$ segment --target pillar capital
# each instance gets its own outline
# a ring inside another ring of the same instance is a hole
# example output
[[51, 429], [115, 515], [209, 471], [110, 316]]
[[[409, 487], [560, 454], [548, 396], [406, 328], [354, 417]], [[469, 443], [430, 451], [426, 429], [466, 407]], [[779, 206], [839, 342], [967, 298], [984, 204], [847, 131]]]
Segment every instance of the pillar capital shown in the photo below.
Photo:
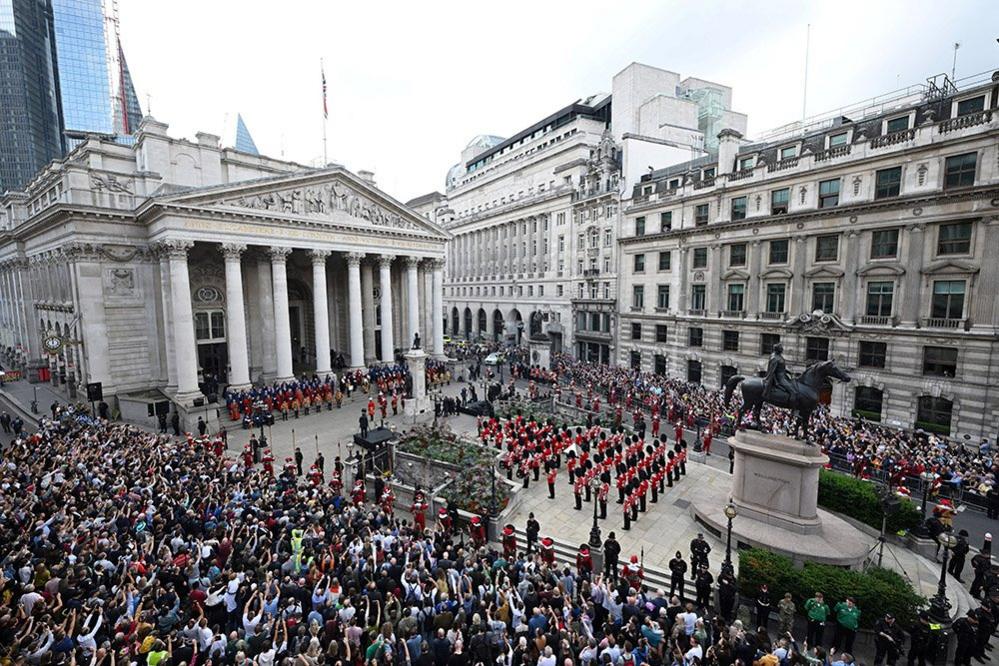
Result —
[[220, 248], [224, 258], [228, 261], [239, 261], [242, 255], [246, 250], [246, 245], [237, 243], [223, 243]]
[[355, 267], [359, 266], [361, 261], [363, 260], [365, 256], [364, 253], [356, 252], [348, 252], [345, 256], [348, 266]]
[[186, 258], [189, 250], [193, 247], [193, 241], [182, 239], [168, 239], [160, 243], [158, 247], [163, 254], [170, 258]]
[[275, 246], [267, 249], [267, 253], [274, 264], [279, 263], [283, 264], [286, 263], [288, 255], [292, 252], [292, 248], [288, 247]]
[[378, 255], [377, 260], [380, 267], [385, 268], [390, 267], [391, 263], [395, 258], [395, 255], [383, 254], [382, 255]]
[[419, 257], [413, 256], [407, 256], [404, 260], [407, 267], [408, 268], [414, 269], [418, 267], [421, 261]]
[[432, 258], [428, 260], [430, 268], [434, 270], [440, 270], [444, 268], [445, 262], [444, 258]]
[[326, 260], [330, 255], [331, 251], [323, 249], [313, 249], [309, 251], [310, 258], [313, 264], [325, 264]]

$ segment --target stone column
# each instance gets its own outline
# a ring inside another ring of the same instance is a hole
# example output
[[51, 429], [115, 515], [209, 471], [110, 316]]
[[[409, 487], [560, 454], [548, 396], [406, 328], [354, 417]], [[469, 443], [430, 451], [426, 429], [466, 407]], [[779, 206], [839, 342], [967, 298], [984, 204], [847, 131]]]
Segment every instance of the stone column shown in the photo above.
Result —
[[982, 256], [991, 259], [982, 262], [980, 274], [970, 276], [966, 289], [966, 294], [972, 295], [967, 307], [973, 330], [990, 330], [995, 326], [996, 308], [996, 300], [992, 295], [999, 291], [999, 266], [992, 258], [999, 256], [999, 216], [986, 216], [978, 231], [981, 237], [980, 243], [983, 247]]
[[373, 269], [371, 263], [365, 262], [360, 265], [360, 274], [362, 299], [364, 346], [363, 365], [369, 365], [375, 362], [378, 354], [375, 348], [375, 309], [373, 294]]
[[160, 252], [159, 258], [161, 307], [163, 314], [163, 325], [165, 349], [164, 360], [166, 372], [166, 393], [176, 392], [177, 380], [174, 339], [172, 309], [173, 304], [170, 277], [169, 253]]
[[432, 277], [427, 270], [426, 260], [420, 262], [418, 269], [418, 278], [420, 294], [420, 319], [419, 330], [421, 331], [422, 345], [425, 349], [431, 348], [432, 344], [429, 339], [432, 334], [433, 328], [431, 318], [432, 303], [429, 299], [432, 293]]
[[920, 318], [921, 299], [920, 294], [921, 282], [923, 278], [921, 271], [923, 266], [924, 244], [926, 234], [924, 225], [915, 225], [907, 228], [909, 234], [907, 255], [905, 264], [906, 270], [903, 281], [903, 292], [901, 296], [901, 302], [900, 313], [901, 325], [912, 327], [916, 325]]
[[418, 276], [419, 258], [410, 256], [406, 258], [407, 314], [408, 326], [406, 343], [411, 346], [414, 337], [420, 330], [419, 306], [420, 302], [419, 295]]
[[750, 244], [749, 273], [749, 277], [747, 289], [748, 293], [748, 304], [745, 312], [751, 314], [757, 314], [762, 310], [759, 306], [761, 298], [761, 279], [760, 281], [762, 248], [760, 240], [753, 240]]
[[365, 359], [364, 331], [363, 324], [361, 284], [361, 273], [360, 264], [364, 255], [359, 253], [348, 253], [346, 257], [348, 268], [348, 295], [349, 309], [348, 314], [349, 328], [350, 361], [351, 369], [359, 369], [364, 367]]
[[165, 248], [169, 255], [170, 285], [173, 304], [172, 313], [174, 336], [174, 357], [176, 361], [177, 390], [176, 401], [189, 407], [195, 398], [201, 397], [198, 381], [197, 368], [197, 353], [195, 337], [187, 257], [188, 250], [193, 246], [193, 242], [184, 240], [167, 241]]
[[728, 308], [728, 304], [723, 300], [725, 296], [722, 293], [722, 277], [723, 273], [721, 245], [717, 244], [713, 244], [710, 248], [709, 266], [710, 286], [708, 297], [708, 302], [705, 309], [707, 311], [714, 310], [719, 312]]
[[[677, 301], [677, 312], [682, 315], [686, 314], [688, 308], [689, 298], [688, 287], [689, 289], [689, 274], [687, 268], [689, 249], [688, 247], [682, 247], [678, 249], [677, 258], [676, 271], [679, 281], [679, 285]], [[619, 299], [619, 305], [622, 312], [628, 312], [627, 308], [630, 304], [631, 294], [624, 294]]]
[[276, 374], [276, 381], [281, 382], [293, 379], [294, 375], [292, 359], [289, 307], [287, 285], [287, 257], [293, 249], [286, 247], [272, 247], [268, 249], [271, 259], [271, 264], [275, 330], [275, 348], [277, 365]]
[[444, 336], [443, 319], [443, 268], [444, 264], [443, 260], [438, 259], [432, 261], [432, 280], [433, 284], [432, 303], [433, 340], [432, 345], [432, 353], [437, 358], [444, 358], [444, 344], [443, 340]]
[[861, 293], [858, 287], [859, 237], [859, 233], [855, 230], [850, 230], [847, 235], [846, 250], [845, 273], [842, 283], [843, 295], [842, 305], [843, 309], [842, 318], [845, 323], [853, 324], [857, 318], [857, 303]]
[[788, 318], [793, 318], [810, 308], [804, 293], [804, 273], [806, 245], [805, 238], [798, 236], [793, 239], [790, 249], [792, 253], [791, 262], [791, 269], [792, 273], [788, 313]]
[[314, 329], [316, 361], [316, 374], [323, 380], [332, 371], [330, 349], [330, 330], [329, 323], [326, 264], [330, 251], [313, 249], [310, 253], [313, 273], [313, 295]]
[[226, 288], [226, 314], [228, 327], [227, 336], [228, 357], [230, 369], [228, 381], [231, 387], [238, 390], [250, 387], [249, 364], [241, 262], [241, 257], [246, 248], [244, 244], [223, 244], [221, 248], [224, 256]]
[[408, 415], [417, 415], [424, 412], [431, 406], [426, 391], [426, 374], [425, 367], [427, 355], [422, 349], [413, 349], [405, 352], [404, 356], [412, 378], [412, 393], [405, 405], [404, 413]]
[[262, 360], [261, 367], [264, 377], [268, 380], [272, 380], [276, 376], [277, 368], [275, 356], [270, 352], [275, 348], [274, 307], [272, 287], [272, 272], [269, 258], [261, 254], [257, 261], [257, 287], [259, 291], [259, 305], [261, 316], [261, 342]]
[[380, 301], [381, 325], [381, 362], [386, 363], [394, 363], [395, 359], [394, 354], [393, 321], [391, 270], [391, 264], [394, 258], [392, 255], [380, 255], [379, 260], [379, 271], [381, 296]]

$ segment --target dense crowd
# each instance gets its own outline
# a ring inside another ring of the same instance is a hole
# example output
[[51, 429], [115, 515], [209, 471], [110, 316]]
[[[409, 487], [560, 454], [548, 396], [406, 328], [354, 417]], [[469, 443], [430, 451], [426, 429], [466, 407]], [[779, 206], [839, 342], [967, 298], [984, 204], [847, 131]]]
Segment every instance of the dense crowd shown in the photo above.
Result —
[[[999, 470], [999, 459], [987, 441], [978, 447], [970, 447], [961, 442], [929, 433], [888, 427], [868, 420], [833, 417], [826, 408], [813, 412], [810, 438], [828, 453], [849, 462], [853, 472], [859, 476], [878, 473], [897, 484], [928, 471], [933, 475], [933, 486], [977, 493], [989, 501], [991, 517], [999, 517], [999, 491], [996, 481]], [[690, 428], [708, 426], [705, 431], [714, 434], [724, 428], [734, 428], [738, 395], [726, 406], [722, 392], [676, 378], [624, 368], [579, 362], [569, 356], [559, 355], [553, 364], [559, 383], [555, 391], [558, 400], [617, 423], [630, 418], [633, 425], [650, 426], [654, 435], [658, 432], [660, 420]], [[760, 416], [764, 426], [774, 432], [793, 434], [798, 428], [792, 413], [765, 406]]]

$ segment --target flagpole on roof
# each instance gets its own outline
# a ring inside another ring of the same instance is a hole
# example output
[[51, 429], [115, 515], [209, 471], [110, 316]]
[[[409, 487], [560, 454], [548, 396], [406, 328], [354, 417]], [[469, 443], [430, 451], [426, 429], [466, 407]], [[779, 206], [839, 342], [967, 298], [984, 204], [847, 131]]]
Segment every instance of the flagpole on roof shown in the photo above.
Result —
[[323, 156], [323, 162], [322, 167], [325, 168], [328, 163], [327, 152], [327, 120], [328, 116], [327, 99], [327, 87], [324, 70], [323, 59], [320, 59], [321, 72], [322, 94], [323, 115], [322, 126]]

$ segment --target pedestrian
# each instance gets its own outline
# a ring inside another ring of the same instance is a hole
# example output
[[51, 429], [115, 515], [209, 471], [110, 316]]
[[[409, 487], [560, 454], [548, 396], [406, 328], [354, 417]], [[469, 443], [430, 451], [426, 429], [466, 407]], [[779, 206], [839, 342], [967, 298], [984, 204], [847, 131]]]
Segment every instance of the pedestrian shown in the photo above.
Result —
[[300, 448], [296, 446], [294, 452], [294, 459], [296, 468], [296, 472], [297, 476], [302, 476], [303, 472], [303, 466], [304, 456]]
[[823, 594], [817, 591], [813, 597], [805, 602], [805, 609], [808, 619], [806, 640], [809, 645], [815, 647], [823, 645], [823, 641], [824, 627], [830, 612], [829, 606], [824, 601]]
[[361, 414], [359, 420], [360, 436], [364, 439], [366, 439], [368, 434], [369, 420], [368, 414], [363, 410], [361, 410]]
[[844, 601], [838, 602], [832, 611], [836, 622], [832, 647], [853, 654], [853, 646], [861, 612], [852, 597], [847, 597]]
[[992, 537], [991, 533], [986, 533], [984, 539], [982, 547], [978, 553], [972, 557], [971, 563], [974, 575], [970, 590], [970, 594], [977, 599], [980, 597], [985, 587], [986, 580], [991, 573], [992, 568], [991, 555]]
[[756, 598], [755, 606], [756, 610], [756, 626], [765, 630], [768, 626], [769, 616], [771, 609], [771, 601], [767, 584], [762, 584]]
[[179, 412], [175, 409], [171, 417], [171, 428], [172, 426], [174, 436], [180, 436], [180, 421]]

